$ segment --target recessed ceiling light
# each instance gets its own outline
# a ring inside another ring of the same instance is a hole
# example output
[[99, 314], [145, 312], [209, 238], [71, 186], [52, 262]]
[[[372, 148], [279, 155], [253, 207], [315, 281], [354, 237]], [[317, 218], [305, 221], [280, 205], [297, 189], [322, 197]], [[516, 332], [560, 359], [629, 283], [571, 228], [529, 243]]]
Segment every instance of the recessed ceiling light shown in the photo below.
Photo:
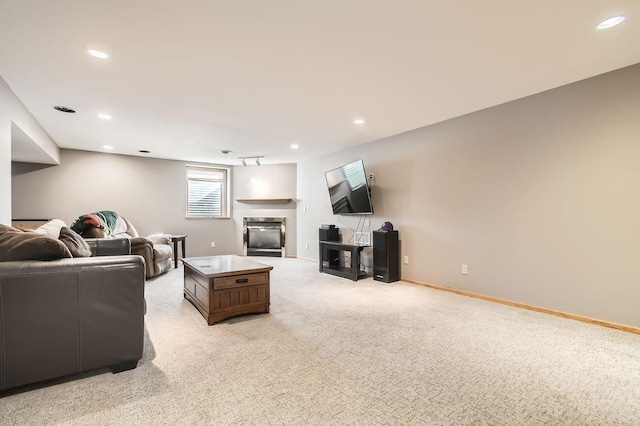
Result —
[[623, 22], [626, 18], [626, 16], [620, 15], [622, 16], [617, 16], [609, 18], [601, 22], [597, 27], [598, 30], [608, 29], [616, 26]]
[[110, 56], [104, 52], [92, 49], [89, 49], [88, 52], [91, 55], [97, 58], [104, 59], [108, 58]]
[[225, 155], [226, 155], [232, 152], [231, 150], [223, 149], [224, 150], [219, 150], [219, 152]]
[[150, 151], [148, 150], [138, 150], [138, 152], [146, 154], [150, 153]]
[[365, 123], [366, 122], [362, 119], [355, 119], [353, 122], [353, 124], [360, 125]]
[[295, 150], [299, 148], [299, 145], [294, 143], [290, 145], [290, 148]]
[[57, 110], [58, 111], [68, 113], [75, 113], [76, 111], [70, 108], [62, 106], [54, 106], [53, 108]]
[[112, 119], [111, 115], [102, 113], [100, 113], [99, 115], [98, 113], [98, 118], [105, 120], [110, 120]]
[[109, 145], [105, 145], [102, 147], [106, 150], [113, 150], [114, 148], [114, 147]]

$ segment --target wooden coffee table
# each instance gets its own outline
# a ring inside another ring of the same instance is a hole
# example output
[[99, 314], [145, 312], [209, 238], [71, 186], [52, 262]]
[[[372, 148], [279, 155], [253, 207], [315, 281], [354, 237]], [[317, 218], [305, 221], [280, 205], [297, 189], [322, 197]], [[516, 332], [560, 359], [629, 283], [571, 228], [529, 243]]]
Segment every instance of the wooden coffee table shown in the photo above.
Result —
[[237, 315], [253, 313], [268, 313], [270, 304], [270, 272], [274, 267], [233, 255], [216, 256], [189, 258], [183, 258], [184, 270], [184, 297], [190, 301], [200, 312], [204, 317], [209, 325]]

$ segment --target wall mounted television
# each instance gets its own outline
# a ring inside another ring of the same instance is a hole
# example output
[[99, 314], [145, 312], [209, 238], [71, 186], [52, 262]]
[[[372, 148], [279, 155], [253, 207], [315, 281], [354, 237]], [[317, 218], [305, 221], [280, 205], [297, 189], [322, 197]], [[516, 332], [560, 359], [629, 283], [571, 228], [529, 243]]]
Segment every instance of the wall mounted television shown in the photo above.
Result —
[[363, 161], [359, 160], [354, 162], [332, 170], [325, 173], [326, 180], [329, 192], [332, 209], [334, 214], [342, 215], [373, 214], [373, 208], [370, 193]]

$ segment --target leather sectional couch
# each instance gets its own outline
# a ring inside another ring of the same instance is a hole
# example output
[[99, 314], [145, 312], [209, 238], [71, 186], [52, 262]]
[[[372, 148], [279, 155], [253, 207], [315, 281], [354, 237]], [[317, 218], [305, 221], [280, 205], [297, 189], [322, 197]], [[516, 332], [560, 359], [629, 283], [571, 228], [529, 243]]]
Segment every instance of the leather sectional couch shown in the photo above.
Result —
[[[144, 299], [145, 263], [139, 255], [115, 255], [113, 256], [66, 258], [51, 261], [25, 260], [0, 262], [0, 390], [6, 389], [108, 366], [114, 373], [136, 367], [143, 354], [145, 303]], [[93, 255], [130, 253], [129, 239], [113, 239], [89, 242]]]

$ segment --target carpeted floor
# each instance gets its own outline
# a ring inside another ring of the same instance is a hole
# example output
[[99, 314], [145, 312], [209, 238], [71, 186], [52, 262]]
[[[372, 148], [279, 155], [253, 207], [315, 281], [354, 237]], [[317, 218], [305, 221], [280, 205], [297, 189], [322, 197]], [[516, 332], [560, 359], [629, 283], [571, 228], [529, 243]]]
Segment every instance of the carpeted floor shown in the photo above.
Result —
[[0, 425], [101, 424], [334, 425], [488, 424], [493, 425], [640, 425], [640, 336], [404, 283], [383, 284], [369, 279], [355, 282], [317, 272], [317, 264], [299, 259], [255, 259], [273, 265], [271, 291], [271, 313], [238, 317], [208, 327], [199, 312], [182, 296], [182, 267], [146, 283], [147, 306], [145, 355], [137, 369], [115, 375], [105, 370], [7, 394], [0, 398]]

